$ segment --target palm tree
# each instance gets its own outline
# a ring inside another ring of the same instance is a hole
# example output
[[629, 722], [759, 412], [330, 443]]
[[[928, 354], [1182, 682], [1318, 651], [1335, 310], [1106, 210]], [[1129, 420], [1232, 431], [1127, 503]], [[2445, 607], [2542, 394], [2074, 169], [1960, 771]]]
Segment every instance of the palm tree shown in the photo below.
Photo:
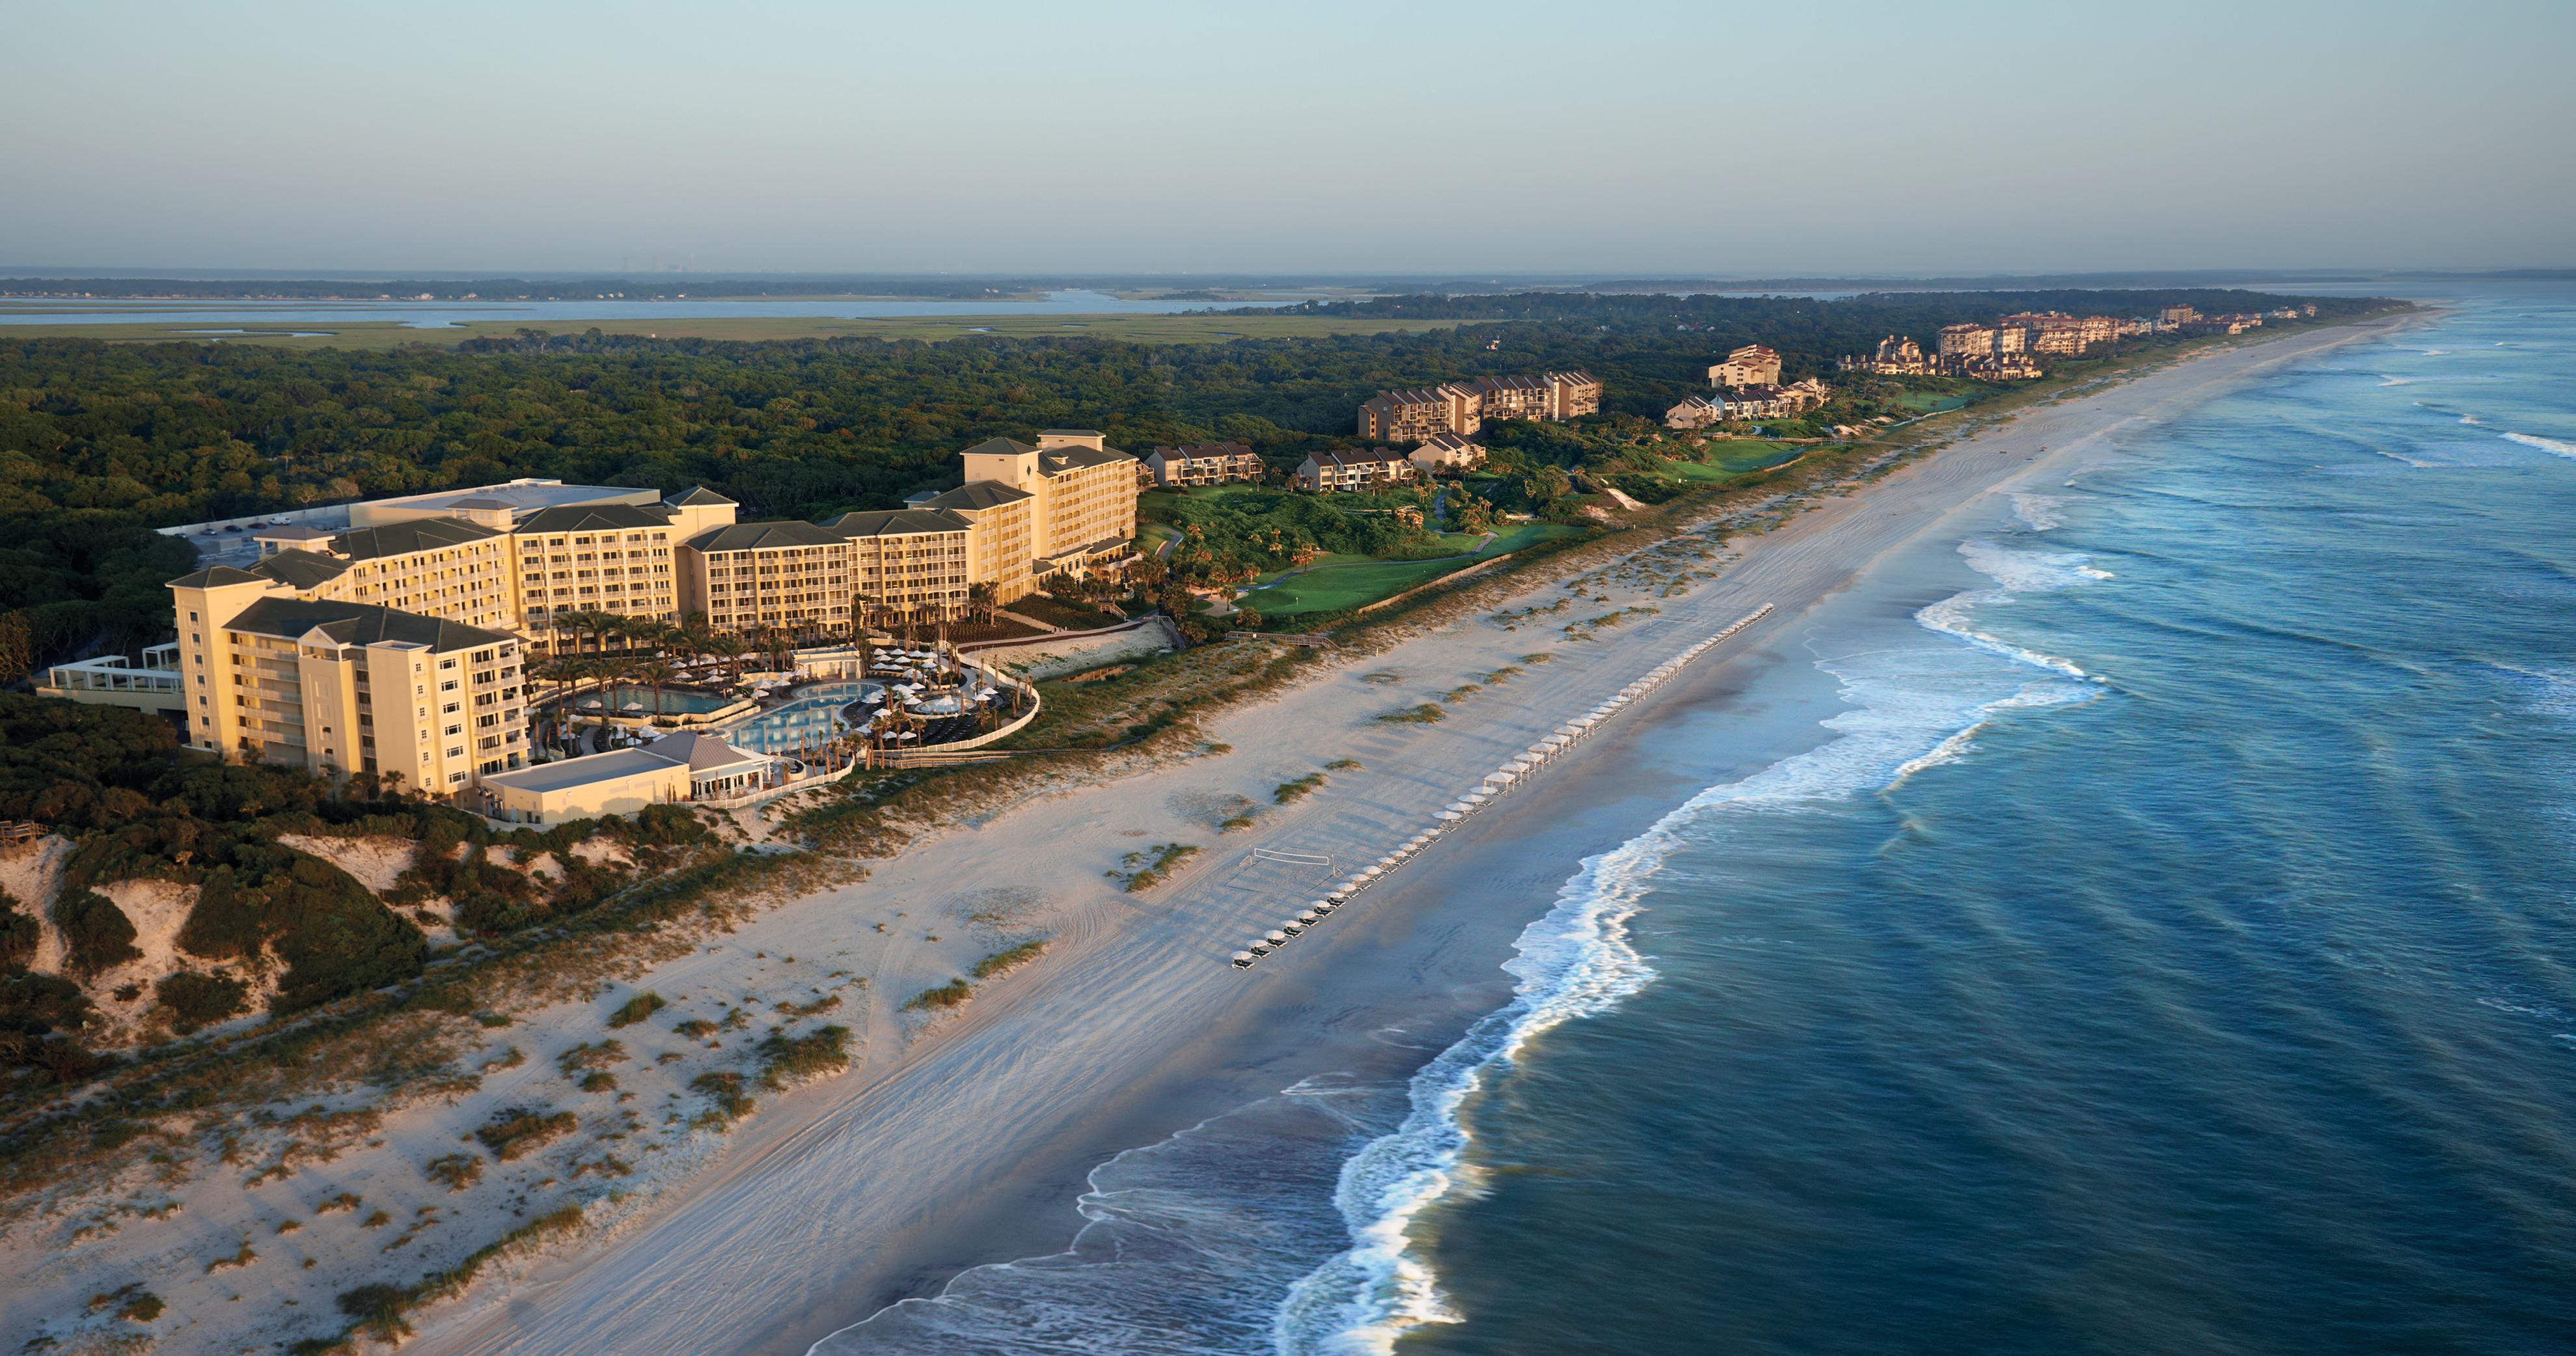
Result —
[[991, 625], [996, 621], [999, 609], [997, 590], [991, 582], [977, 582], [969, 585], [966, 595], [966, 603], [970, 617], [984, 624]]
[[650, 687], [655, 699], [652, 705], [653, 713], [657, 719], [663, 712], [661, 700], [664, 687], [681, 676], [676, 666], [665, 660], [655, 659], [634, 666], [632, 673], [634, 678]]

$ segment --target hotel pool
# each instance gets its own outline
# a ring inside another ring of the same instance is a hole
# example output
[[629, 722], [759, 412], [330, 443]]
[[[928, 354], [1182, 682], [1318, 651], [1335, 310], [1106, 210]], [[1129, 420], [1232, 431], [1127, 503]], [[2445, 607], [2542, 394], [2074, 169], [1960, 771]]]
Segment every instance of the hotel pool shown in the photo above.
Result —
[[791, 753], [799, 749], [822, 744], [834, 735], [834, 718], [840, 710], [880, 686], [876, 683], [851, 680], [814, 684], [788, 704], [722, 729], [724, 740], [742, 750], [767, 754]]
[[[702, 714], [722, 709], [737, 700], [720, 695], [676, 688], [665, 688], [659, 695], [659, 707], [654, 706], [656, 695], [650, 687], [624, 686], [605, 692], [587, 692], [574, 699], [572, 709], [578, 714], [643, 714], [624, 712], [629, 703], [640, 705], [647, 711], [662, 714]], [[594, 699], [603, 701], [603, 708], [592, 708], [582, 704]]]

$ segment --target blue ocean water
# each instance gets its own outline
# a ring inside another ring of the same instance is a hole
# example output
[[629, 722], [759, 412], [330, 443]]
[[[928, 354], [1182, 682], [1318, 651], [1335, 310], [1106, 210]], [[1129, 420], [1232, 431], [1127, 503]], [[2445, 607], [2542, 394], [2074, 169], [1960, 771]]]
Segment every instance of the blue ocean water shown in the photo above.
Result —
[[1103, 1167], [1073, 1253], [966, 1273], [939, 1302], [911, 1301], [825, 1343], [820, 1351], [1978, 1353], [2558, 1352], [2576, 1349], [2576, 288], [2465, 295], [2436, 323], [2328, 353], [2128, 439], [2111, 458], [2014, 502], [2014, 519], [1958, 548], [1979, 585], [1816, 655], [1848, 705], [1818, 749], [1697, 796], [1636, 840], [1583, 865], [1512, 962], [1521, 995], [1401, 1086], [1307, 1085]]

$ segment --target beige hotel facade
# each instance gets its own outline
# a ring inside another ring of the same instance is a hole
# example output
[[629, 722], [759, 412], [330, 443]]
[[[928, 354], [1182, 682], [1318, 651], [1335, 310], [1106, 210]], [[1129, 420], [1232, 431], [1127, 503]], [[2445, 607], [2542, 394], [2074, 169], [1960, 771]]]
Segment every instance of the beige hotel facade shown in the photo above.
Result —
[[997, 437], [963, 453], [967, 484], [896, 510], [844, 514], [827, 522], [738, 522], [735, 502], [700, 487], [663, 499], [650, 490], [534, 481], [351, 506], [346, 530], [274, 525], [255, 531], [256, 560], [208, 567], [172, 582], [181, 691], [192, 746], [334, 771], [398, 773], [411, 788], [447, 792], [528, 761], [523, 669], [530, 653], [578, 648], [583, 633], [565, 620], [593, 612], [676, 623], [697, 612], [716, 630], [815, 637], [850, 635], [854, 613], [878, 624], [960, 617], [975, 584], [990, 584], [1001, 603], [1033, 593], [1048, 576], [1112, 567], [1131, 556], [1139, 463], [1091, 430], [1046, 430], [1034, 445]]

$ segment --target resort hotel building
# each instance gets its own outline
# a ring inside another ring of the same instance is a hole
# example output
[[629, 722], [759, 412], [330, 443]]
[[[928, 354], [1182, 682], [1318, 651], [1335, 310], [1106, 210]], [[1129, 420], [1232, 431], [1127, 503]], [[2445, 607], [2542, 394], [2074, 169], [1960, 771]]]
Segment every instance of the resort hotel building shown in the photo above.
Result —
[[141, 670], [99, 659], [60, 667], [43, 690], [71, 699], [177, 712], [194, 747], [333, 771], [399, 774], [408, 788], [445, 792], [528, 763], [524, 665], [531, 654], [577, 650], [597, 614], [677, 624], [698, 613], [712, 630], [814, 639], [849, 636], [855, 624], [958, 618], [979, 583], [1003, 602], [1030, 594], [1049, 576], [1118, 567], [1132, 556], [1139, 463], [1089, 430], [1048, 430], [1033, 445], [995, 438], [964, 453], [965, 485], [896, 510], [845, 514], [826, 522], [738, 522], [736, 502], [700, 487], [663, 499], [655, 491], [535, 480], [313, 510], [274, 520], [167, 530], [190, 540], [221, 536], [203, 568], [171, 583], [179, 641], [152, 650]]

